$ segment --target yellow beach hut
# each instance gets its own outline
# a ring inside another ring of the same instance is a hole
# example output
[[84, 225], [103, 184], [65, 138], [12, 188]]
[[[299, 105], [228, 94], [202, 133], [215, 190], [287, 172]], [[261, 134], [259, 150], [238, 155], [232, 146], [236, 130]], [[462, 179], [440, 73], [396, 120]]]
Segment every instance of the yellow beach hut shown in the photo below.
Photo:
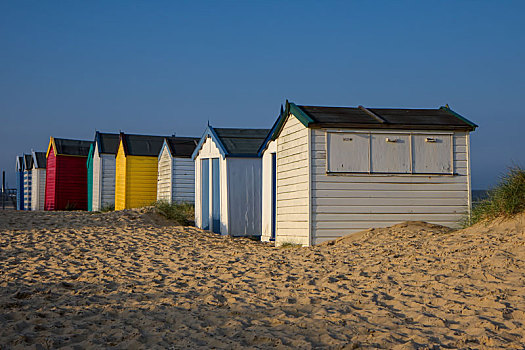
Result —
[[158, 156], [164, 141], [165, 136], [136, 135], [130, 134], [120, 133], [119, 144], [116, 157], [115, 198], [115, 210], [120, 210], [139, 207], [152, 204], [157, 198], [157, 186]]

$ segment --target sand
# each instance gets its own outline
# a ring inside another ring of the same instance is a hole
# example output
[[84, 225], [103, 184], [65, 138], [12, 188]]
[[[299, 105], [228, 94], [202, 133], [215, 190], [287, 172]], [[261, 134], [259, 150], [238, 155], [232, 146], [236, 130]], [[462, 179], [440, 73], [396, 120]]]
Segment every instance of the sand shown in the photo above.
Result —
[[122, 349], [267, 348], [328, 349], [383, 348], [387, 349], [490, 348], [524, 349], [525, 345], [525, 214], [513, 219], [456, 231], [443, 227], [416, 222], [399, 224], [390, 228], [370, 230], [314, 248], [274, 248], [270, 244], [241, 239], [225, 238], [190, 227], [175, 226], [142, 209], [111, 213], [0, 211], [0, 349], [7, 349], [94, 349], [109, 348]]

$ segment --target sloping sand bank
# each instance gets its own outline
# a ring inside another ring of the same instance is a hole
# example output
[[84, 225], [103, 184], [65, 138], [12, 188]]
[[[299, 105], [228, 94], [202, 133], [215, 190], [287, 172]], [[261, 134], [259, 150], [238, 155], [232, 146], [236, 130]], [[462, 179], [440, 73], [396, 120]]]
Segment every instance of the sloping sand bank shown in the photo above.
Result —
[[423, 223], [404, 223], [389, 228], [371, 230], [318, 247], [283, 249], [245, 239], [223, 238], [194, 228], [169, 226], [162, 220], [142, 211], [129, 211], [101, 214], [78, 212], [21, 212], [7, 211], [0, 214], [0, 348], [73, 349], [229, 348], [389, 348], [494, 348], [523, 349], [525, 345], [525, 215], [503, 222], [456, 231]]

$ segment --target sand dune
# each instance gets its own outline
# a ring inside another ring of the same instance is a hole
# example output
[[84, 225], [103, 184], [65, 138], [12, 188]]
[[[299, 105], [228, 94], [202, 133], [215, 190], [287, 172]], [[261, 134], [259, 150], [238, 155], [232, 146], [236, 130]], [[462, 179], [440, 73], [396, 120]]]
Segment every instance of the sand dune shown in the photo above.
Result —
[[525, 345], [525, 215], [506, 221], [455, 231], [439, 226], [416, 222], [399, 224], [390, 228], [370, 230], [313, 248], [275, 248], [268, 244], [242, 239], [225, 238], [190, 227], [176, 227], [142, 209], [102, 214], [79, 212], [0, 212], [0, 349], [102, 348], [133, 349], [168, 348], [172, 349], [203, 348], [332, 348], [336, 349], [371, 348], [405, 349], [416, 348], [498, 348], [523, 349]]

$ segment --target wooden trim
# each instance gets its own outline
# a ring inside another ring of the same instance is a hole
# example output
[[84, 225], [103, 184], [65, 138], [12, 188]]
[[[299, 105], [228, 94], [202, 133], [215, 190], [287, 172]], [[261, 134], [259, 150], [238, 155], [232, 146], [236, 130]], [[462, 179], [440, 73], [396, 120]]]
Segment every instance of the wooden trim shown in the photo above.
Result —
[[313, 238], [314, 233], [312, 225], [312, 209], [313, 211], [312, 198], [312, 157], [311, 153], [312, 149], [312, 137], [313, 133], [311, 129], [308, 129], [307, 150], [308, 157], [307, 158], [308, 180], [307, 188], [308, 192], [308, 245], [312, 247], [314, 240], [314, 236]]
[[471, 176], [471, 172], [470, 151], [470, 135], [468, 132], [465, 137], [466, 137], [466, 141], [467, 167], [467, 178], [468, 200], [468, 214], [469, 220], [470, 220], [472, 212], [472, 193]]

